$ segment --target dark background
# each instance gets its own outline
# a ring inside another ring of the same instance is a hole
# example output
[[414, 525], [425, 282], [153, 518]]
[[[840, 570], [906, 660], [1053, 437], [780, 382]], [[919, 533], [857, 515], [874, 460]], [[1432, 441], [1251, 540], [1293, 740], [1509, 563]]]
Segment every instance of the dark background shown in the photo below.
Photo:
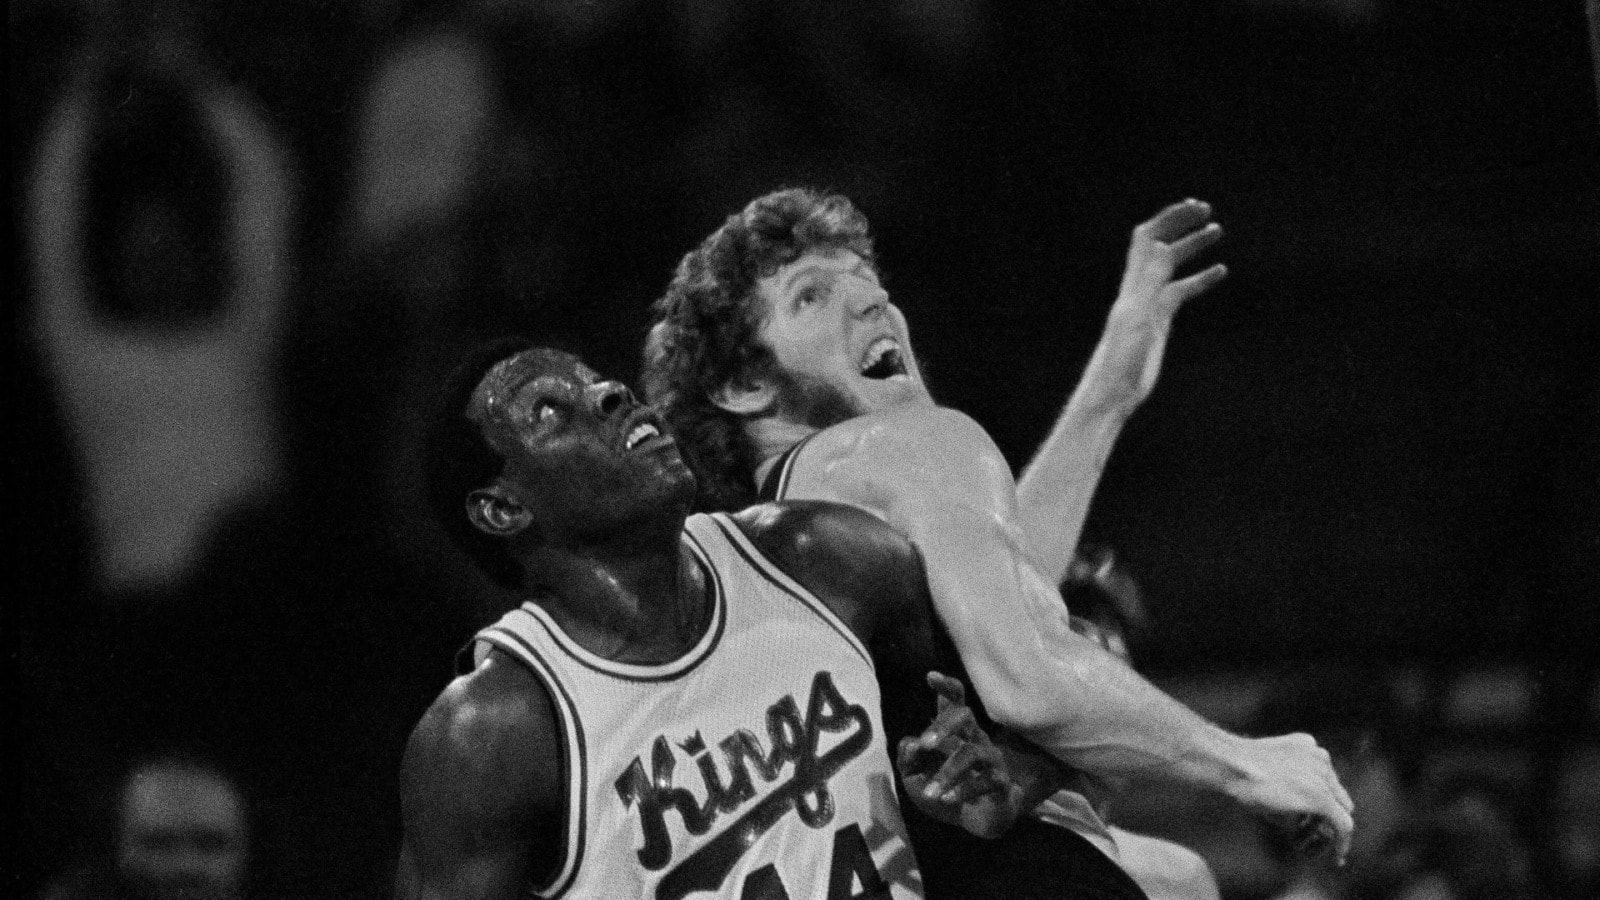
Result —
[[[1180, 314], [1159, 388], [1124, 433], [1096, 500], [1085, 539], [1111, 546], [1143, 585], [1158, 626], [1144, 659], [1152, 674], [1181, 686], [1221, 673], [1332, 659], [1422, 671], [1427, 686], [1474, 666], [1512, 666], [1534, 684], [1527, 716], [1489, 742], [1534, 753], [1519, 787], [1531, 822], [1551, 803], [1568, 751], [1596, 752], [1595, 647], [1600, 636], [1600, 308], [1600, 118], [1581, 2], [1288, 0], [1058, 4], [752, 4], [616, 3], [565, 31], [531, 4], [292, 3], [156, 3], [133, 20], [181, 23], [226, 80], [250, 90], [293, 152], [300, 186], [292, 317], [278, 382], [293, 475], [282, 491], [224, 524], [195, 575], [157, 598], [104, 597], [85, 574], [92, 550], [72, 447], [28, 329], [27, 224], [15, 219], [11, 254], [16, 343], [9, 470], [16, 553], [7, 628], [17, 675], [14, 787], [24, 832], [15, 882], [26, 892], [78, 850], [105, 797], [104, 775], [128, 749], [178, 731], [223, 749], [250, 771], [263, 821], [264, 892], [277, 896], [379, 896], [386, 890], [398, 831], [394, 774], [406, 732], [451, 672], [451, 655], [494, 604], [458, 565], [406, 512], [371, 512], [404, 427], [372, 405], [422, 403], [403, 375], [437, 371], [454, 349], [496, 332], [521, 331], [581, 347], [599, 370], [634, 378], [649, 303], [682, 253], [751, 197], [782, 184], [815, 184], [849, 193], [872, 219], [890, 292], [906, 310], [939, 398], [981, 420], [1018, 467], [1045, 433], [1084, 365], [1115, 292], [1130, 227], [1182, 196], [1208, 199], [1226, 228], [1227, 283]], [[492, 59], [500, 105], [469, 210], [373, 255], [347, 251], [355, 119], [371, 72], [401, 38], [459, 28]], [[73, 50], [97, 33], [88, 4], [14, 2], [8, 36], [14, 195]], [[417, 314], [419, 284], [443, 285], [448, 302]], [[1435, 741], [1477, 739], [1446, 728]]]

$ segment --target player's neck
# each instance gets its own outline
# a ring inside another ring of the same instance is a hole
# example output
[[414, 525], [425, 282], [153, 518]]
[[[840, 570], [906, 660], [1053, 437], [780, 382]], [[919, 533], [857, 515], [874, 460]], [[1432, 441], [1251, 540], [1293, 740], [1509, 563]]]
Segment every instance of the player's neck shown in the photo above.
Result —
[[688, 549], [676, 538], [669, 544], [648, 549], [590, 546], [549, 551], [534, 563], [540, 573], [539, 602], [573, 639], [592, 652], [612, 660], [639, 663], [662, 663], [678, 658], [698, 641], [709, 618], [705, 577]]
[[814, 427], [774, 415], [756, 419], [747, 420], [745, 424], [746, 433], [756, 448], [756, 455], [760, 460], [753, 474], [755, 484], [761, 484], [780, 456], [795, 444], [820, 430]]

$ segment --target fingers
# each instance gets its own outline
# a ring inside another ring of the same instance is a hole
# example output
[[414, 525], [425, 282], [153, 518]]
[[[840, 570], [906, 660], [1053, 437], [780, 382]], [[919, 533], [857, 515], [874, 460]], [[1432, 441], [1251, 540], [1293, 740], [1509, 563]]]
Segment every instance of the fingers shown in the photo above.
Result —
[[[964, 687], [961, 681], [936, 671], [929, 671], [926, 676], [928, 685], [936, 692], [936, 715], [942, 717], [953, 710], [966, 710]], [[930, 742], [924, 741], [924, 746], [932, 746]]]
[[1353, 839], [1354, 823], [1349, 813], [1342, 810], [1335, 810], [1326, 815], [1304, 814], [1298, 818], [1295, 826], [1294, 841], [1297, 851], [1305, 857], [1330, 852], [1338, 865], [1345, 865]]
[[965, 705], [964, 684], [960, 681], [937, 671], [929, 671], [926, 676], [927, 682], [937, 695], [941, 712], [949, 705]]
[[1200, 272], [1170, 284], [1163, 293], [1173, 304], [1174, 308], [1208, 291], [1227, 278], [1228, 271], [1226, 265], [1218, 263]]
[[1332, 825], [1325, 819], [1308, 813], [1299, 817], [1296, 823], [1293, 838], [1296, 851], [1303, 856], [1312, 856], [1322, 852], [1332, 846], [1336, 837]]
[[976, 798], [1003, 790], [1007, 785], [997, 774], [998, 752], [992, 746], [965, 743], [950, 747], [947, 753], [935, 753], [919, 749], [917, 742], [910, 738], [904, 738], [897, 745], [897, 765], [906, 789], [932, 801], [949, 805], [964, 804]]
[[1136, 241], [1140, 239], [1168, 243], [1175, 241], [1209, 221], [1212, 214], [1211, 206], [1203, 201], [1188, 199], [1165, 208], [1155, 216], [1135, 228], [1134, 235]]
[[1352, 815], [1348, 812], [1344, 812], [1334, 821], [1333, 826], [1337, 835], [1336, 860], [1341, 867], [1346, 864], [1353, 840], [1354, 822]]
[[1212, 222], [1170, 243], [1170, 251], [1174, 266], [1181, 266], [1217, 244], [1225, 233], [1220, 223]]
[[1144, 298], [1143, 304], [1153, 303], [1170, 314], [1188, 300], [1213, 288], [1226, 277], [1227, 268], [1216, 265], [1178, 281], [1171, 280], [1177, 272], [1217, 245], [1224, 233], [1221, 225], [1211, 221], [1212, 208], [1202, 201], [1187, 200], [1169, 207], [1135, 229], [1130, 247], [1119, 300]]
[[909, 777], [920, 770], [918, 744], [913, 738], [905, 737], [898, 742], [896, 756], [897, 767], [901, 772], [903, 776]]
[[963, 745], [950, 754], [924, 790], [926, 796], [948, 803], [963, 803], [1001, 788], [1001, 784], [994, 774], [995, 755], [991, 750], [969, 743]]
[[987, 736], [978, 725], [970, 709], [964, 706], [945, 706], [916, 739], [918, 749], [925, 752], [949, 753], [962, 742], [977, 741], [988, 742]]

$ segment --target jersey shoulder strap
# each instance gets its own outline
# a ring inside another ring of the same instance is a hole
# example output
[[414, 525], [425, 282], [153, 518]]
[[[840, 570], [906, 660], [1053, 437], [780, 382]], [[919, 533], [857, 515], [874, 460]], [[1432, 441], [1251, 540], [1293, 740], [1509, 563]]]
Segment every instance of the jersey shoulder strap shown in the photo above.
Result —
[[798, 441], [783, 453], [773, 467], [769, 470], [758, 491], [757, 500], [765, 502], [777, 501], [783, 499], [788, 487], [791, 472], [800, 451], [819, 432], [815, 432]]

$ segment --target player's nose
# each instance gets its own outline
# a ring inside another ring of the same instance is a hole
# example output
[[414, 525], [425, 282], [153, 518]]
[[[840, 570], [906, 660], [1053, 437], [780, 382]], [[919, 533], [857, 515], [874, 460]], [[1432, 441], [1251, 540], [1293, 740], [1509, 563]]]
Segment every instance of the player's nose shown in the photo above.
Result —
[[592, 408], [603, 417], [609, 417], [621, 411], [627, 411], [638, 404], [628, 388], [618, 381], [602, 381], [591, 386], [588, 393]]
[[868, 319], [881, 317], [887, 308], [888, 302], [888, 294], [881, 286], [873, 285], [861, 285], [854, 290], [852, 296], [852, 303], [855, 313], [859, 317]]

